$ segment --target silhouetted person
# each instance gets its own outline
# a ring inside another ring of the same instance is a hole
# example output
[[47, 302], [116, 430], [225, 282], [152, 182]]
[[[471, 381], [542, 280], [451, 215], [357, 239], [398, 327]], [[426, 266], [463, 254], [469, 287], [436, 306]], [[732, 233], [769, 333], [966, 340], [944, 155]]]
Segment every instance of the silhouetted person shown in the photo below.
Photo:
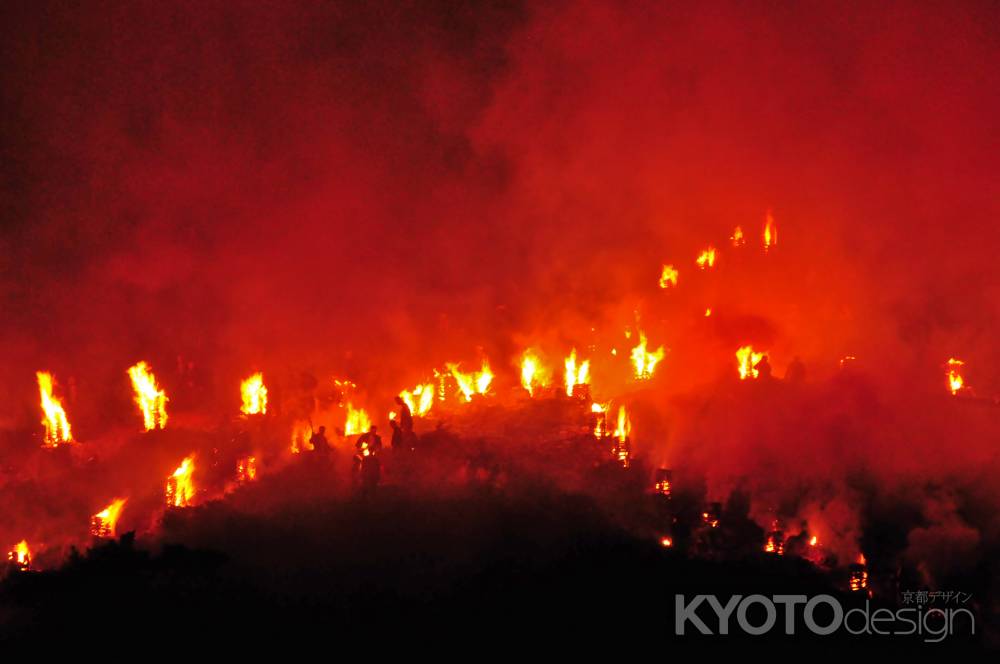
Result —
[[805, 378], [805, 366], [799, 357], [795, 356], [792, 361], [788, 366], [784, 378], [786, 382], [797, 384], [804, 382]]
[[381, 470], [381, 464], [379, 458], [379, 453], [382, 448], [381, 438], [377, 434], [377, 427], [373, 424], [367, 433], [360, 435], [355, 446], [359, 452], [355, 457], [358, 463], [357, 470], [360, 475], [361, 488], [363, 493], [369, 495], [374, 493], [380, 480]]
[[390, 420], [390, 425], [392, 429], [391, 444], [391, 448], [394, 450], [399, 450], [403, 448], [403, 433], [399, 424], [394, 420]]
[[325, 426], [320, 426], [317, 431], [313, 433], [309, 440], [310, 443], [313, 447], [313, 451], [318, 455], [325, 455], [329, 449], [328, 441], [325, 435]]
[[405, 435], [413, 432], [413, 418], [410, 408], [400, 396], [396, 396], [395, 401], [400, 408], [399, 421], [399, 425]]
[[766, 354], [754, 367], [758, 372], [758, 377], [766, 380], [772, 378], [772, 367], [769, 362], [769, 358]]

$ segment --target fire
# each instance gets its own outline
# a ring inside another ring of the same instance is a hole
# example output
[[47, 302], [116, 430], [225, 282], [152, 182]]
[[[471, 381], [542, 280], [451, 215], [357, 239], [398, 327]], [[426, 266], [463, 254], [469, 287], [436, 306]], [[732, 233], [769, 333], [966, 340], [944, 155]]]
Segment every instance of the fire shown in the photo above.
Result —
[[29, 569], [31, 561], [31, 554], [26, 540], [23, 540], [15, 545], [13, 549], [8, 554], [8, 560], [12, 563], [18, 566], [21, 570], [25, 570]]
[[149, 431], [157, 428], [163, 429], [167, 421], [167, 414], [165, 408], [165, 404], [168, 399], [163, 391], [157, 386], [155, 378], [145, 361], [141, 361], [129, 368], [128, 372], [135, 392], [135, 400], [143, 414], [145, 430]]
[[584, 360], [578, 366], [576, 349], [574, 348], [564, 362], [565, 370], [565, 384], [567, 396], [573, 396], [574, 392], [574, 388], [578, 385], [586, 385], [590, 383], [589, 368], [590, 364], [590, 360]]
[[818, 545], [818, 537], [815, 535], [813, 535], [810, 540], [809, 543], [810, 546], [814, 547]]
[[59, 400], [53, 396], [53, 380], [51, 374], [44, 372], [36, 372], [41, 399], [41, 406], [45, 416], [42, 422], [45, 428], [45, 446], [55, 447], [62, 443], [69, 443], [73, 440], [69, 422], [65, 412]]
[[351, 403], [346, 404], [347, 413], [344, 428], [344, 432], [345, 436], [358, 435], [368, 431], [371, 425], [370, 418], [364, 409], [355, 409]]
[[607, 435], [607, 420], [606, 416], [607, 406], [594, 402], [591, 407], [591, 411], [595, 416], [595, 421], [593, 433], [596, 439], [600, 439]]
[[734, 230], [733, 234], [730, 238], [731, 242], [734, 247], [738, 247], [745, 244], [745, 240], [743, 232], [740, 226], [737, 226]]
[[783, 555], [784, 551], [784, 537], [783, 532], [778, 529], [767, 534], [766, 541], [764, 547], [764, 552], [771, 553], [779, 555]]
[[772, 213], [769, 209], [766, 214], [764, 230], [763, 231], [763, 242], [765, 250], [766, 251], [777, 244], [777, 230]]
[[521, 363], [521, 384], [530, 396], [534, 396], [534, 391], [536, 387], [546, 387], [549, 383], [549, 377], [548, 373], [542, 366], [540, 358], [534, 352], [529, 349], [523, 353]]
[[257, 474], [257, 462], [255, 456], [246, 456], [237, 460], [237, 482], [244, 483], [256, 480]]
[[[426, 416], [433, 406], [434, 400], [434, 384], [431, 383], [417, 385], [412, 391], [404, 390], [399, 393], [400, 397], [409, 408], [412, 415], [421, 417]], [[394, 414], [389, 418], [394, 420]]]
[[660, 538], [660, 545], [665, 548], [669, 548], [673, 546], [673, 542], [671, 537], [665, 536]]
[[714, 247], [710, 246], [701, 252], [696, 260], [696, 262], [700, 269], [704, 269], [713, 267], [716, 259], [716, 251]]
[[195, 490], [192, 478], [194, 468], [193, 455], [185, 458], [180, 465], [167, 480], [166, 489], [166, 502], [169, 507], [186, 507], [191, 505], [193, 501]]
[[304, 421], [298, 421], [293, 424], [293, 428], [291, 438], [291, 450], [293, 454], [298, 454], [304, 449], [312, 449], [309, 441], [313, 433], [311, 423]]
[[460, 371], [457, 364], [448, 364], [447, 366], [455, 380], [466, 402], [470, 402], [474, 394], [485, 395], [493, 379], [493, 375], [488, 362], [484, 358], [480, 372], [464, 373]]
[[672, 264], [663, 264], [661, 274], [659, 281], [659, 287], [662, 289], [677, 285], [679, 273], [677, 269]]
[[258, 372], [241, 382], [241, 388], [242, 405], [241, 412], [246, 415], [255, 414], [265, 414], [267, 411], [267, 389], [263, 381], [262, 373]]
[[705, 317], [710, 317], [712, 314], [712, 309], [710, 308], [706, 308], [704, 314]]
[[736, 355], [738, 362], [738, 368], [741, 380], [747, 379], [748, 377], [757, 378], [760, 372], [755, 368], [764, 357], [765, 353], [755, 352], [751, 345], [746, 345], [737, 350]]
[[644, 332], [640, 331], [640, 343], [631, 350], [631, 358], [635, 371], [635, 377], [640, 380], [645, 380], [651, 378], [657, 364], [664, 356], [664, 347], [660, 346], [655, 352], [651, 353], [647, 352], [647, 340]]
[[958, 368], [963, 366], [964, 362], [954, 358], [950, 358], [947, 363], [948, 367], [948, 372], [947, 376], [949, 388], [952, 394], [955, 395], [964, 388], [964, 380]]
[[631, 430], [631, 423], [629, 419], [624, 405], [619, 407], [616, 429], [612, 435], [617, 439], [617, 443], [612, 451], [617, 460], [626, 468], [629, 466], [630, 455], [629, 444], [629, 437]]
[[670, 499], [672, 492], [672, 470], [664, 468], [658, 468], [656, 475], [656, 480], [654, 486], [654, 492], [659, 495]]
[[128, 498], [118, 498], [100, 512], [91, 517], [90, 532], [94, 537], [105, 538], [114, 538], [117, 520]]

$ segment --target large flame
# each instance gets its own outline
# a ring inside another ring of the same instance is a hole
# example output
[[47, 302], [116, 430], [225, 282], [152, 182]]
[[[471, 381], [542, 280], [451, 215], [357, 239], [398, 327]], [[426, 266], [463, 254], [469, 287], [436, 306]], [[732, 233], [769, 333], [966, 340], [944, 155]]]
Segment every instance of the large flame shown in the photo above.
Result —
[[45, 428], [45, 446], [55, 447], [62, 443], [72, 443], [72, 435], [68, 419], [60, 401], [53, 396], [53, 380], [51, 374], [44, 372], [36, 372], [41, 399], [41, 406], [44, 413], [44, 418], [42, 422]]
[[400, 397], [409, 408], [412, 415], [422, 417], [427, 415], [433, 406], [435, 393], [433, 383], [419, 384], [412, 391], [404, 390], [399, 393]]
[[631, 350], [631, 360], [633, 364], [636, 378], [642, 380], [648, 379], [652, 376], [656, 366], [664, 357], [664, 348], [662, 345], [655, 351], [651, 353], [647, 351], [647, 339], [645, 333], [640, 331], [640, 343]]
[[529, 349], [524, 351], [521, 362], [521, 384], [528, 393], [533, 397], [535, 388], [548, 386], [549, 382], [549, 374], [542, 365], [541, 361], [537, 354]]
[[164, 392], [157, 386], [155, 378], [146, 362], [142, 361], [129, 368], [128, 372], [135, 392], [135, 401], [143, 413], [145, 431], [149, 431], [158, 428], [163, 430], [167, 421], [167, 416], [165, 405], [167, 398]]
[[578, 364], [576, 348], [573, 348], [571, 353], [565, 360], [564, 364], [565, 370], [564, 381], [567, 396], [573, 396], [574, 392], [574, 388], [578, 385], [586, 385], [590, 383], [590, 377], [589, 373], [590, 361], [584, 360]]
[[766, 353], [760, 352], [755, 352], [750, 344], [739, 348], [736, 352], [736, 357], [738, 361], [738, 369], [741, 380], [749, 378], [758, 378], [759, 372], [756, 367], [764, 357]]
[[772, 212], [769, 209], [766, 214], [765, 223], [762, 236], [765, 252], [777, 244], [777, 229]]
[[631, 431], [631, 423], [624, 405], [619, 407], [616, 428], [612, 436], [616, 439], [616, 444], [612, 451], [616, 459], [623, 467], [628, 468], [630, 461], [629, 439]]
[[265, 414], [267, 411], [267, 389], [263, 381], [262, 373], [259, 372], [242, 381], [240, 389], [241, 391], [242, 403], [241, 412], [248, 415], [253, 414]]
[[710, 246], [701, 252], [696, 260], [696, 262], [700, 269], [705, 269], [713, 267], [716, 259], [716, 251], [714, 247]]
[[31, 561], [31, 554], [26, 540], [23, 540], [15, 545], [13, 549], [8, 554], [8, 560], [23, 569], [28, 569]]
[[677, 269], [672, 264], [663, 264], [661, 274], [659, 281], [660, 288], [667, 288], [671, 286], [676, 286], [677, 284], [679, 273]]
[[297, 454], [304, 450], [311, 450], [312, 446], [309, 442], [312, 436], [313, 431], [310, 423], [306, 421], [296, 421], [293, 425], [291, 437], [291, 450], [293, 454]]
[[350, 402], [346, 406], [347, 413], [345, 421], [344, 430], [345, 436], [357, 435], [366, 432], [370, 429], [371, 423], [370, 419], [367, 413], [364, 409], [355, 409]]
[[107, 538], [115, 538], [116, 524], [123, 508], [128, 498], [117, 498], [103, 510], [92, 516], [90, 530], [91, 534], [96, 537]]
[[462, 372], [457, 364], [449, 363], [447, 367], [454, 378], [465, 401], [470, 402], [474, 394], [485, 395], [488, 390], [493, 378], [493, 374], [489, 365], [488, 360], [484, 359], [480, 371], [469, 373]]
[[954, 358], [950, 358], [947, 363], [948, 367], [948, 372], [947, 376], [949, 389], [954, 396], [964, 388], [964, 380], [959, 370], [964, 364], [964, 362]]
[[194, 499], [195, 489], [192, 476], [194, 469], [193, 455], [185, 458], [180, 465], [167, 480], [166, 489], [166, 504], [171, 507], [185, 507], [191, 505]]

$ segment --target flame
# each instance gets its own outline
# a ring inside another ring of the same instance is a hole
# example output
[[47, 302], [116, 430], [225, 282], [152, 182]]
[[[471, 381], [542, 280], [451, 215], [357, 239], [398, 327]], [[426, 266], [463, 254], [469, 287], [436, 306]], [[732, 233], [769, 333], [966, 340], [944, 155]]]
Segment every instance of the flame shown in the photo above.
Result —
[[639, 331], [640, 343], [631, 350], [631, 358], [635, 371], [635, 377], [640, 380], [645, 380], [651, 378], [658, 362], [664, 358], [664, 347], [661, 345], [655, 352], [651, 353], [647, 352], [647, 341], [645, 332]]
[[312, 446], [309, 441], [313, 433], [311, 423], [304, 421], [298, 421], [293, 424], [291, 439], [291, 450], [293, 454], [298, 454], [304, 449], [312, 450]]
[[601, 439], [607, 434], [607, 421], [606, 414], [608, 406], [594, 402], [591, 406], [591, 412], [595, 414], [595, 423], [593, 433], [596, 439]]
[[253, 414], [265, 414], [267, 411], [267, 389], [263, 382], [262, 373], [259, 372], [242, 381], [240, 389], [241, 389], [242, 404], [241, 412], [248, 415]]
[[809, 545], [814, 547], [817, 546], [818, 542], [818, 537], [814, 534], [809, 541]]
[[455, 380], [466, 402], [470, 402], [474, 394], [485, 395], [493, 379], [493, 374], [486, 359], [484, 358], [480, 372], [464, 373], [460, 371], [457, 364], [448, 364], [447, 366]]
[[31, 557], [30, 551], [26, 540], [23, 540], [15, 545], [13, 550], [8, 553], [8, 560], [14, 563], [23, 569], [27, 569], [30, 565]]
[[743, 232], [740, 226], [737, 226], [734, 230], [733, 234], [730, 238], [731, 242], [734, 247], [738, 247], [745, 244], [745, 240]]
[[257, 464], [255, 456], [246, 456], [237, 460], [237, 481], [243, 483], [256, 480], [257, 474]]
[[564, 361], [565, 371], [565, 384], [567, 396], [573, 396], [574, 388], [578, 385], [590, 384], [589, 368], [590, 364], [590, 360], [584, 360], [578, 365], [575, 347]]
[[135, 400], [143, 414], [145, 430], [149, 431], [157, 428], [163, 429], [167, 421], [167, 416], [165, 408], [165, 404], [168, 399], [163, 391], [157, 386], [155, 378], [145, 361], [141, 361], [127, 370], [135, 392]]
[[530, 396], [534, 396], [534, 389], [537, 387], [546, 387], [549, 383], [549, 375], [542, 365], [539, 356], [533, 351], [529, 349], [523, 353], [521, 363], [521, 384]]
[[772, 213], [769, 209], [766, 214], [764, 230], [763, 231], [763, 241], [765, 252], [777, 244], [777, 230]]
[[673, 546], [672, 538], [665, 536], [660, 538], [660, 545], [665, 548], [669, 548]]
[[[421, 417], [425, 416], [432, 408], [434, 401], [434, 383], [418, 384], [412, 391], [404, 390], [399, 393], [400, 397], [409, 408], [412, 415]], [[391, 413], [389, 419], [395, 419], [395, 414]]]
[[102, 511], [92, 516], [90, 530], [92, 536], [103, 538], [115, 538], [116, 524], [120, 514], [128, 498], [117, 498]]
[[706, 308], [704, 314], [705, 317], [710, 317], [712, 314], [712, 309], [710, 308]]
[[628, 444], [628, 440], [631, 430], [631, 423], [629, 419], [624, 405], [619, 407], [616, 429], [612, 435], [617, 439], [617, 444], [612, 452], [618, 461], [627, 469], [629, 465], [630, 455]]
[[757, 378], [759, 373], [755, 366], [764, 358], [765, 353], [754, 352], [752, 346], [748, 345], [742, 347], [736, 351], [736, 355], [738, 362], [738, 368], [741, 380], [747, 379], [748, 377]]
[[661, 275], [659, 281], [659, 287], [662, 289], [677, 285], [679, 273], [677, 269], [672, 264], [663, 264]]
[[948, 367], [949, 367], [947, 376], [949, 388], [952, 394], [955, 395], [964, 388], [964, 380], [957, 368], [964, 365], [963, 361], [954, 358], [950, 358], [947, 363]]
[[169, 507], [186, 507], [192, 504], [195, 491], [192, 476], [194, 468], [193, 455], [184, 458], [180, 465], [167, 480], [166, 489], [166, 502]]
[[36, 372], [41, 399], [41, 406], [45, 416], [42, 422], [45, 428], [45, 446], [55, 447], [62, 443], [69, 443], [73, 440], [69, 422], [65, 412], [59, 400], [53, 396], [53, 380], [51, 374], [44, 372]]
[[716, 251], [714, 247], [710, 246], [701, 252], [696, 260], [696, 262], [700, 269], [704, 269], [713, 267], [716, 259]]
[[371, 425], [370, 418], [364, 409], [355, 409], [351, 403], [346, 404], [347, 413], [344, 428], [344, 432], [345, 436], [358, 435], [368, 431]]

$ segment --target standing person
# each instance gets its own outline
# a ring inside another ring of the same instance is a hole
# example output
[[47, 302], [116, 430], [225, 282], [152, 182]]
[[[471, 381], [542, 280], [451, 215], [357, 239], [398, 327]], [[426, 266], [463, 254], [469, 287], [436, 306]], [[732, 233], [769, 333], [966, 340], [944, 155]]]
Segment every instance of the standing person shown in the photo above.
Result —
[[404, 435], [407, 436], [413, 432], [413, 417], [410, 408], [400, 396], [396, 396], [394, 400], [400, 409], [399, 420], [399, 425]]
[[308, 442], [313, 446], [313, 451], [317, 458], [324, 458], [329, 450], [329, 445], [325, 433], [325, 426], [320, 426], [317, 431], [313, 433]]

